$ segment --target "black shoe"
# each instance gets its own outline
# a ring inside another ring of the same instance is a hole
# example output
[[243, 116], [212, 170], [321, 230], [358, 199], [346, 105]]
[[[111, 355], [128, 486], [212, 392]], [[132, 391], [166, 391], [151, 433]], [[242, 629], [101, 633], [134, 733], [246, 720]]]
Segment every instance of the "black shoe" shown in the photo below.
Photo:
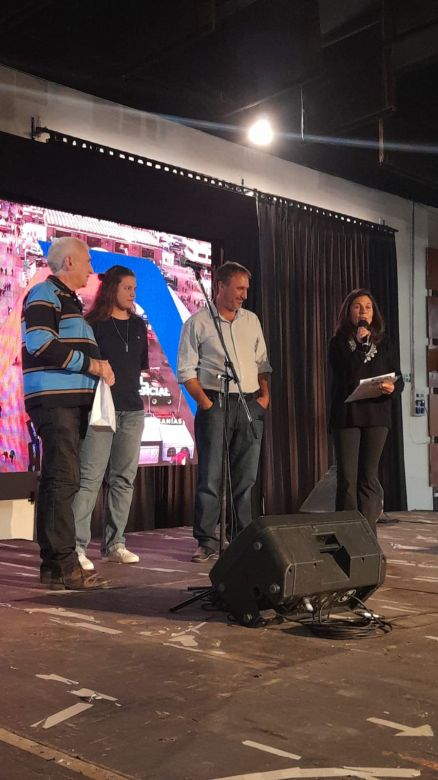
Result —
[[192, 562], [204, 562], [217, 555], [216, 554], [215, 551], [207, 547], [203, 546], [199, 546], [194, 554], [191, 558]]

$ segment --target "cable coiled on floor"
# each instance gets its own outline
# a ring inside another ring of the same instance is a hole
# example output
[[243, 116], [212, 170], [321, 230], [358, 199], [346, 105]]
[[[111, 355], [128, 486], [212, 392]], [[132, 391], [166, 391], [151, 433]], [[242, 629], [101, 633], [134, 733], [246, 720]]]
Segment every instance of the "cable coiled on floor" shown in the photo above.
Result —
[[367, 614], [355, 612], [356, 618], [328, 618], [321, 620], [316, 620], [306, 625], [314, 635], [321, 637], [332, 639], [354, 640], [375, 637], [381, 633], [389, 633], [392, 629], [391, 623], [367, 610]]
[[322, 616], [322, 610], [330, 603], [330, 596], [326, 601], [321, 604], [318, 615], [308, 626], [312, 633], [320, 637], [334, 639], [361, 639], [375, 637], [382, 633], [388, 633], [392, 631], [392, 624], [384, 618], [377, 615], [358, 598], [351, 594], [351, 598], [357, 603], [358, 607], [353, 612], [355, 618], [331, 618], [329, 610], [325, 617]]

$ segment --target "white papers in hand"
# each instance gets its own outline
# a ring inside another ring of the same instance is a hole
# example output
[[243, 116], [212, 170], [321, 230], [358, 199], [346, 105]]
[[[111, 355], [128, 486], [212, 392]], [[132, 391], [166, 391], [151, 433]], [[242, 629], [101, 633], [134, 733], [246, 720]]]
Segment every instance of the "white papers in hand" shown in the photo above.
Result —
[[345, 399], [345, 403], [377, 397], [382, 394], [381, 390], [379, 386], [381, 382], [386, 381], [395, 383], [400, 378], [393, 372], [391, 373], [377, 376], [366, 379], [362, 379], [359, 384], [351, 394]]

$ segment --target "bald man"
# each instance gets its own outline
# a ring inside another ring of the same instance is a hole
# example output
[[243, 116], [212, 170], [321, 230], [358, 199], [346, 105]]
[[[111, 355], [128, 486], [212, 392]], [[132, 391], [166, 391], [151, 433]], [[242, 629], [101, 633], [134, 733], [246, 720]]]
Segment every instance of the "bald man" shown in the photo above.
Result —
[[86, 285], [92, 269], [88, 247], [83, 241], [72, 237], [63, 237], [53, 242], [48, 253], [48, 263], [51, 273], [45, 281], [32, 287], [23, 301], [22, 344], [22, 357], [25, 407], [43, 444], [41, 475], [37, 504], [37, 535], [41, 557], [40, 578], [42, 583], [50, 589], [87, 590], [103, 587], [107, 583], [96, 574], [83, 571], [77, 557], [72, 499], [79, 488], [79, 440], [84, 437], [96, 385], [96, 377], [101, 377], [111, 386], [114, 382], [114, 375], [108, 362], [99, 359], [99, 353], [92, 330], [82, 315], [82, 305], [74, 291]]

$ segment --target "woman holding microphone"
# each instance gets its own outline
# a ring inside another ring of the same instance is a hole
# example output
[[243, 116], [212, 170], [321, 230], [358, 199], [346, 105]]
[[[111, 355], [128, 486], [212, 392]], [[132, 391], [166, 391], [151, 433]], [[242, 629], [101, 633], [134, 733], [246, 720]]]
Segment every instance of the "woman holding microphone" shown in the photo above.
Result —
[[[404, 386], [400, 373], [399, 359], [396, 350], [384, 331], [384, 321], [375, 299], [367, 289], [362, 288], [351, 291], [342, 304], [335, 334], [329, 344], [329, 361], [332, 375], [331, 392], [330, 426], [334, 436], [337, 465], [336, 511], [358, 509], [368, 521], [372, 530], [376, 534], [376, 522], [382, 511], [383, 503], [383, 491], [378, 478], [378, 468], [384, 445], [391, 426], [391, 409], [394, 398], [400, 396]], [[346, 403], [347, 398], [363, 379], [382, 376], [393, 372], [398, 379], [383, 379], [375, 384], [378, 396]]]

